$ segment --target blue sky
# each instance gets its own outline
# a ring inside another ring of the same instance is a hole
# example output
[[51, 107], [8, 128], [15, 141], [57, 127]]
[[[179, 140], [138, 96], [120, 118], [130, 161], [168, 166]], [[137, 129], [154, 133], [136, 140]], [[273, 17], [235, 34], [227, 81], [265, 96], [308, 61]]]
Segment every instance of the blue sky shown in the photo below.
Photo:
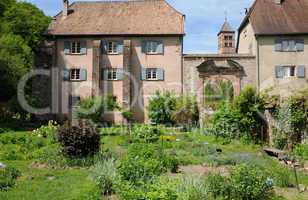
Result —
[[[186, 35], [184, 39], [184, 53], [217, 53], [217, 34], [221, 27], [224, 21], [225, 13], [227, 13], [228, 19], [233, 28], [237, 29], [245, 14], [245, 8], [249, 8], [254, 0], [167, 0], [171, 5], [181, 12], [186, 15]], [[62, 0], [25, 0], [34, 4], [44, 11], [48, 15], [53, 16], [59, 12], [62, 8]], [[73, 3], [73, 0], [69, 1]]]

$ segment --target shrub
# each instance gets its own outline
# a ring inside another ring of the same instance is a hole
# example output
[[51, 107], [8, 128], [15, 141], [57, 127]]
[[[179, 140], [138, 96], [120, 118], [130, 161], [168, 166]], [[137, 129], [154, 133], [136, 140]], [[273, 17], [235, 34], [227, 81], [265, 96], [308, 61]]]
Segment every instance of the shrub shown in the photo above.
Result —
[[50, 138], [51, 140], [55, 141], [55, 135], [59, 126], [56, 121], [50, 121], [49, 120], [48, 125], [44, 126], [42, 126], [39, 128], [35, 130], [34, 129], [32, 133], [37, 136], [40, 137], [46, 138]]
[[226, 200], [233, 199], [238, 199], [261, 200], [265, 200], [270, 199], [274, 196], [273, 189], [273, 181], [269, 178], [268, 174], [264, 172], [264, 169], [257, 167], [249, 165], [243, 164], [245, 165], [239, 165], [235, 167], [231, 173], [230, 177], [223, 177], [219, 175], [213, 175], [209, 176], [208, 181], [208, 189], [211, 193], [214, 198], [219, 197]]
[[201, 176], [185, 176], [181, 178], [177, 186], [177, 188], [178, 200], [187, 200], [198, 199], [203, 200], [208, 199], [208, 194], [204, 178]]
[[299, 144], [294, 147], [296, 148], [294, 148], [292, 153], [298, 158], [301, 160], [306, 161], [304, 160], [308, 160], [308, 144]]
[[274, 147], [278, 149], [283, 150], [287, 145], [287, 138], [282, 137], [279, 137], [275, 138], [273, 142], [274, 142]]
[[133, 127], [132, 134], [134, 143], [135, 142], [145, 143], [149, 143], [158, 141], [161, 135], [161, 131], [159, 127], [157, 127], [146, 125], [136, 125]]
[[174, 124], [174, 122], [172, 118], [172, 115], [175, 110], [176, 102], [176, 97], [170, 92], [166, 92], [162, 93], [158, 91], [157, 91], [153, 97], [149, 100], [148, 113], [149, 111], [149, 117], [152, 121], [153, 122], [159, 124]]
[[174, 121], [179, 124], [188, 125], [195, 125], [198, 123], [199, 119], [199, 115], [198, 104], [195, 96], [182, 96], [184, 97], [177, 98], [175, 108], [175, 110], [172, 116]]
[[3, 169], [0, 169], [0, 191], [2, 190], [6, 191], [8, 190], [15, 185], [16, 179], [22, 174], [18, 170], [12, 167], [7, 167]]
[[111, 159], [105, 160], [102, 161], [97, 163], [92, 167], [91, 171], [92, 177], [94, 181], [99, 187], [103, 195], [109, 195], [115, 192], [114, 187], [119, 178], [116, 170], [117, 170], [116, 162], [112, 157]]
[[71, 157], [84, 157], [93, 155], [99, 151], [100, 149], [100, 136], [99, 132], [90, 122], [84, 121], [79, 121], [79, 125], [77, 126], [73, 126], [68, 123], [65, 124], [59, 128], [58, 133], [58, 140], [62, 147], [63, 153], [68, 156]]
[[103, 97], [99, 96], [95, 96], [97, 97], [91, 97], [83, 100], [79, 103], [79, 107], [76, 112], [78, 117], [82, 119], [88, 119], [93, 121], [94, 122], [100, 122], [104, 113], [107, 111], [112, 111], [119, 108], [116, 101], [116, 98], [112, 96]]

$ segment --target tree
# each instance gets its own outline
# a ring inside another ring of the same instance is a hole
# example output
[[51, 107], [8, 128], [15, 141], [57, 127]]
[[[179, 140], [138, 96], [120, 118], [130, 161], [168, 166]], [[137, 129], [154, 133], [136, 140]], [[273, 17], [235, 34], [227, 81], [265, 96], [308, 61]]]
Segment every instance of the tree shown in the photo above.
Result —
[[16, 3], [16, 0], [1, 0], [0, 3], [0, 17], [2, 17], [5, 11], [11, 6]]
[[37, 46], [43, 39], [43, 34], [47, 28], [50, 22], [50, 17], [45, 16], [43, 12], [36, 7], [30, 3], [22, 2], [18, 2], [9, 7], [4, 13], [3, 19], [4, 21], [4, 27], [7, 32], [11, 32], [22, 37], [34, 51]]
[[13, 97], [16, 93], [17, 88], [16, 88], [18, 81], [21, 77], [23, 75], [29, 71], [33, 64], [32, 59], [33, 55], [31, 50], [26, 43], [20, 36], [11, 34], [6, 34], [0, 37], [0, 75], [1, 73], [0, 80], [1, 84], [0, 85], [0, 99], [9, 99]]

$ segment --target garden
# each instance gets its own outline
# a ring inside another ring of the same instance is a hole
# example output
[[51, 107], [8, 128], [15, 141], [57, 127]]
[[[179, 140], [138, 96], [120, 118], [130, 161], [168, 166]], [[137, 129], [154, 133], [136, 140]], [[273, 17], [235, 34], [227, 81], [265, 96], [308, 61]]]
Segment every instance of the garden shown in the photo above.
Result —
[[[153, 121], [152, 125], [133, 123], [130, 112], [120, 108], [108, 98], [100, 101], [110, 109], [121, 109], [131, 125], [101, 127], [96, 123], [102, 113], [98, 113], [85, 116], [78, 114], [79, 118], [78, 123], [73, 125], [69, 122], [59, 123], [52, 121], [33, 130], [17, 130], [3, 126], [0, 135], [0, 199], [74, 199], [157, 200], [207, 200], [221, 199], [248, 200], [285, 199], [307, 199], [308, 173], [307, 168], [308, 154], [308, 144], [298, 142], [304, 124], [297, 121], [307, 120], [307, 113], [302, 109], [305, 104], [300, 97], [296, 96], [285, 101], [292, 104], [293, 112], [290, 113], [292, 126], [287, 129], [281, 125], [283, 132], [275, 139], [274, 146], [280, 147], [287, 153], [284, 159], [269, 156], [263, 151], [263, 147], [269, 144], [264, 141], [259, 133], [263, 126], [262, 119], [256, 113], [266, 109], [268, 96], [257, 94], [253, 88], [245, 88], [242, 93], [231, 101], [223, 101], [215, 113], [202, 119], [206, 125], [202, 128], [198, 125], [199, 117], [199, 111], [194, 97], [176, 97], [170, 92], [162, 93], [158, 92], [152, 98], [148, 108], [150, 117]], [[285, 107], [276, 105], [276, 109], [271, 111], [279, 118], [285, 111]], [[95, 101], [91, 98], [80, 102], [81, 107], [88, 107]], [[281, 131], [278, 126], [276, 135]]]

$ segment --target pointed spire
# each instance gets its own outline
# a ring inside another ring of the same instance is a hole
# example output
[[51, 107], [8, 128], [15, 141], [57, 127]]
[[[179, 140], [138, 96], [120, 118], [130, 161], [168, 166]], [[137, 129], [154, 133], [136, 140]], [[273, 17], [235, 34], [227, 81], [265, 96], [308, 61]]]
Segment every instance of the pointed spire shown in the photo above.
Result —
[[235, 32], [227, 20], [227, 17], [219, 33], [224, 32]]

